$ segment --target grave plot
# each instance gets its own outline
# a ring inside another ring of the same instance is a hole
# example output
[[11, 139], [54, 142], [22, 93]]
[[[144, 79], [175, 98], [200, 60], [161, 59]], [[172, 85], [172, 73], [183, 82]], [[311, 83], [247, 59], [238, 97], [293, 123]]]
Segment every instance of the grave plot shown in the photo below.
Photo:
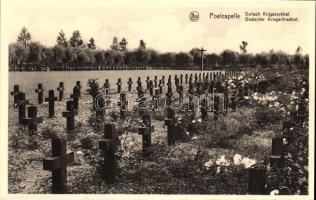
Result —
[[138, 76], [110, 79], [106, 78], [74, 81], [67, 87], [55, 80], [50, 84], [38, 84], [35, 92], [26, 85], [13, 86], [11, 106], [9, 112], [9, 193], [96, 193], [105, 194], [110, 193], [155, 194], [268, 194], [272, 193], [287, 194], [307, 194], [307, 164], [308, 104], [307, 91], [303, 83], [303, 73], [291, 74], [296, 88], [286, 91], [269, 81], [274, 77], [269, 77], [265, 71], [259, 73], [250, 70], [246, 72], [227, 72], [226, 74], [209, 72], [199, 73], [195, 72], [156, 76]]

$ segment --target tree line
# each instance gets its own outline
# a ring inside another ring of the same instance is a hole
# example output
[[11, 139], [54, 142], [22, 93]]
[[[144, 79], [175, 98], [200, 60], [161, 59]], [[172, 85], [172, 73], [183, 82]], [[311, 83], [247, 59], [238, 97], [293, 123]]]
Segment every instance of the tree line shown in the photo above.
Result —
[[[20, 70], [75, 70], [134, 69], [143, 69], [147, 68], [164, 69], [199, 69], [202, 63], [201, 54], [198, 48], [193, 48], [188, 52], [177, 52], [179, 53], [170, 52], [162, 53], [150, 48], [147, 48], [144, 40], [140, 39], [138, 48], [134, 49], [128, 49], [128, 42], [126, 38], [121, 39], [114, 37], [112, 43], [108, 49], [104, 49], [98, 48], [93, 37], [90, 38], [88, 42], [83, 41], [80, 32], [76, 29], [68, 40], [62, 29], [56, 37], [56, 44], [52, 47], [47, 47], [38, 42], [32, 41], [31, 35], [27, 29], [23, 27], [17, 38], [16, 42], [9, 44], [9, 70]], [[263, 67], [276, 66], [291, 66], [308, 67], [309, 63], [309, 59], [308, 55], [302, 55], [302, 49], [298, 46], [294, 54], [290, 55], [280, 51], [271, 50], [267, 52], [252, 54], [247, 52], [247, 48], [248, 42], [242, 41], [240, 47], [240, 52], [229, 50], [225, 50], [219, 54], [213, 53], [204, 53], [203, 57], [204, 69], [221, 69], [230, 68], [235, 69], [239, 67], [254, 67], [259, 66]]]

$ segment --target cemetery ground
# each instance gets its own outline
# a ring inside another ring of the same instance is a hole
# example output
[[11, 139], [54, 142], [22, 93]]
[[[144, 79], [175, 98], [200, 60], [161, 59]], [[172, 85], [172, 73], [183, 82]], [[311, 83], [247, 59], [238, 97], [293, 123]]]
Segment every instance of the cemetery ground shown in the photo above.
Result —
[[[51, 156], [51, 139], [57, 136], [64, 137], [67, 142], [67, 152], [74, 151], [74, 162], [67, 167], [67, 187], [69, 193], [99, 193], [103, 194], [114, 193], [143, 194], [248, 194], [248, 170], [251, 165], [256, 164], [268, 165], [266, 174], [266, 188], [267, 194], [273, 193], [294, 194], [307, 194], [308, 184], [308, 118], [303, 119], [303, 122], [293, 124], [290, 129], [293, 136], [284, 147], [284, 155], [285, 159], [281, 166], [277, 167], [268, 164], [271, 153], [272, 139], [282, 135], [283, 124], [289, 117], [274, 106], [265, 106], [254, 97], [250, 100], [245, 98], [238, 102], [235, 113], [230, 110], [225, 114], [220, 114], [216, 121], [212, 113], [208, 113], [208, 117], [202, 120], [200, 112], [196, 112], [194, 119], [188, 111], [176, 111], [176, 118], [186, 125], [192, 125], [189, 131], [185, 125], [183, 133], [177, 140], [174, 145], [168, 146], [167, 141], [167, 126], [165, 126], [165, 110], [153, 111], [151, 125], [155, 126], [151, 138], [152, 145], [148, 156], [143, 156], [142, 149], [142, 136], [138, 134], [138, 128], [142, 126], [141, 118], [137, 111], [137, 104], [129, 105], [137, 99], [136, 82], [138, 76], [142, 77], [143, 87], [147, 75], [152, 77], [173, 74], [199, 73], [195, 71], [114, 71], [110, 72], [40, 72], [10, 73], [10, 92], [15, 84], [19, 84], [21, 90], [25, 91], [27, 98], [38, 107], [38, 116], [43, 117], [43, 123], [38, 124], [38, 130], [36, 134], [29, 134], [26, 126], [18, 124], [18, 112], [13, 105], [12, 96], [9, 100], [9, 164], [9, 193], [51, 193], [52, 182], [51, 171], [43, 171], [43, 160]], [[107, 183], [102, 176], [102, 167], [103, 157], [98, 144], [103, 138], [103, 121], [97, 120], [95, 112], [92, 108], [92, 98], [87, 91], [87, 82], [89, 78], [97, 78], [101, 87], [105, 78], [109, 78], [111, 85], [109, 93], [111, 102], [119, 102], [119, 97], [115, 85], [117, 78], [121, 78], [124, 86], [121, 90], [126, 91], [126, 83], [129, 76], [134, 80], [133, 89], [128, 99], [129, 107], [126, 120], [122, 121], [116, 107], [108, 111], [104, 122], [115, 124], [120, 141], [116, 155], [118, 159], [118, 173], [115, 183]], [[75, 130], [73, 134], [66, 133], [66, 120], [61, 113], [65, 111], [67, 99], [60, 101], [55, 101], [55, 114], [54, 118], [48, 118], [48, 102], [37, 105], [35, 87], [42, 81], [45, 91], [43, 96], [47, 97], [49, 88], [56, 90], [59, 81], [65, 81], [65, 98], [69, 97], [72, 87], [78, 79], [82, 85], [78, 113], [75, 117]], [[270, 95], [275, 95], [279, 104], [290, 104], [290, 99], [293, 92], [300, 93], [302, 89], [303, 81], [308, 79], [308, 70], [293, 71], [283, 70], [274, 71], [261, 69], [259, 73], [265, 75], [271, 82], [266, 101], [270, 101]], [[184, 83], [184, 91], [188, 90], [188, 85]], [[275, 100], [268, 103], [275, 105]]]

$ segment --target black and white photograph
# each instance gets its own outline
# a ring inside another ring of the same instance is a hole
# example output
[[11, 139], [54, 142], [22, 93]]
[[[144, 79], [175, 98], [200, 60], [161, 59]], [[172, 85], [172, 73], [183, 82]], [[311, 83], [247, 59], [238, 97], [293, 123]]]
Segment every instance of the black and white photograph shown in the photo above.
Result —
[[123, 0], [113, 1], [85, 0], [77, 1], [1, 0], [1, 117], [1, 199], [14, 199], [15, 195], [66, 194], [79, 199], [81, 194], [88, 194], [91, 200], [94, 194], [111, 195], [127, 194], [130, 199], [137, 199], [135, 195], [167, 195], [159, 198], [200, 195], [204, 198], [236, 198], [254, 195], [253, 199], [261, 195], [276, 199], [281, 195], [287, 195], [291, 198], [311, 199], [314, 194], [314, 151], [315, 31], [315, 2], [295, 1], [252, 2], [214, 1], [163, 1]]

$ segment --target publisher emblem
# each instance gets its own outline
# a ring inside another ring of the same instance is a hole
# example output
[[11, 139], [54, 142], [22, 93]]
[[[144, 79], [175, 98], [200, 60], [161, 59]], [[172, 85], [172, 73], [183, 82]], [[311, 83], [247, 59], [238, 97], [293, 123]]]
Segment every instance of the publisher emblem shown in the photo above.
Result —
[[200, 16], [199, 17], [199, 13], [196, 11], [191, 11], [189, 15], [189, 19], [194, 22], [198, 21]]

